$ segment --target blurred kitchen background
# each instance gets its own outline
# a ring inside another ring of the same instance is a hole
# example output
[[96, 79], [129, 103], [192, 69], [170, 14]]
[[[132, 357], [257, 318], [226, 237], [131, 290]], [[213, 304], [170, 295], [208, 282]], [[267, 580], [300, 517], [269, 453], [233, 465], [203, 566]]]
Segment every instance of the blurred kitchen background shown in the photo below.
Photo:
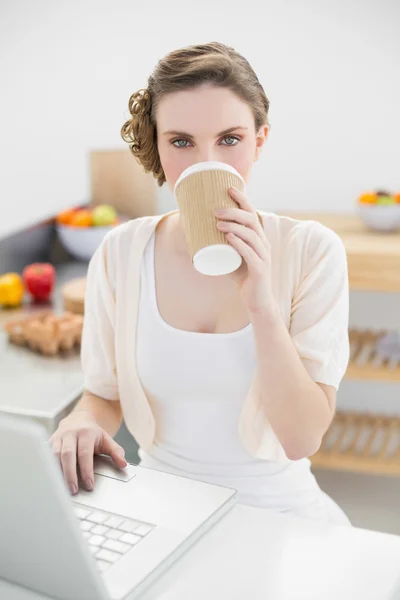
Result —
[[[51, 262], [57, 269], [57, 287], [50, 307], [59, 312], [65, 308], [65, 283], [85, 276], [88, 260], [77, 260], [60, 241], [54, 217], [75, 206], [108, 204], [116, 208], [121, 219], [166, 212], [176, 206], [169, 189], [157, 187], [154, 178], [143, 173], [120, 138], [120, 129], [128, 114], [128, 100], [133, 91], [146, 86], [147, 78], [161, 56], [180, 46], [217, 40], [233, 46], [251, 62], [270, 100], [271, 133], [260, 161], [256, 163], [247, 194], [258, 208], [277, 212], [337, 215], [358, 239], [366, 234], [356, 214], [357, 198], [369, 189], [400, 193], [400, 3], [396, 0], [358, 0], [248, 1], [238, 9], [228, 0], [190, 4], [181, 0], [148, 2], [85, 0], [64, 3], [53, 0], [3, 0], [0, 5], [0, 149], [1, 155], [0, 186], [0, 273], [19, 271], [34, 261]], [[382, 445], [392, 435], [400, 435], [400, 364], [378, 365], [376, 374], [364, 371], [360, 362], [358, 376], [344, 379], [339, 394], [338, 409], [347, 413], [388, 415], [391, 422], [370, 422], [372, 432], [385, 425], [376, 462], [354, 455], [335, 461], [324, 455], [314, 467], [321, 486], [344, 508], [355, 525], [400, 534], [400, 451], [396, 460], [384, 461]], [[80, 393], [82, 377], [78, 353], [47, 357], [9, 343], [5, 332], [0, 331], [0, 409], [43, 421], [50, 434], [61, 417], [69, 411]], [[381, 233], [382, 247], [374, 236], [378, 256], [385, 247], [391, 258], [391, 285], [360, 285], [351, 290], [350, 328], [358, 332], [400, 330], [400, 233]], [[0, 310], [0, 325], [39, 309], [26, 296], [22, 308]], [[136, 444], [123, 425], [117, 437], [131, 461], [136, 461]], [[82, 288], [72, 288], [72, 302], [78, 303]], [[377, 276], [383, 272], [377, 262]]]

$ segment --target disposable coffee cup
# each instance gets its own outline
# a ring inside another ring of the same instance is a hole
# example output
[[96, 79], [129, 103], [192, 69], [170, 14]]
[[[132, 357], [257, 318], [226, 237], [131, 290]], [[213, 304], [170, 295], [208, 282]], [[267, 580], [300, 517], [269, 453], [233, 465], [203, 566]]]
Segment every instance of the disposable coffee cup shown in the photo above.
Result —
[[241, 191], [245, 190], [244, 178], [231, 166], [222, 162], [209, 161], [195, 164], [183, 171], [176, 183], [174, 189], [174, 194], [180, 211], [181, 221], [194, 268], [199, 272], [205, 275], [216, 276], [229, 274], [238, 269], [242, 262], [242, 256], [227, 242], [226, 234], [217, 229], [217, 218], [214, 211], [223, 208], [239, 207], [237, 203], [231, 198], [228, 191], [231, 186]]

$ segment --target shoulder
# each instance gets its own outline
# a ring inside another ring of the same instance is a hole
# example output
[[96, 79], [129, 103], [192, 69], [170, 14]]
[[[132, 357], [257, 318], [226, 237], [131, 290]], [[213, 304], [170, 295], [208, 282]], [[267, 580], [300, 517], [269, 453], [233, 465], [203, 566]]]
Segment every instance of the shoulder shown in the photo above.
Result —
[[140, 233], [144, 230], [148, 230], [155, 229], [156, 226], [161, 217], [159, 215], [155, 216], [148, 216], [132, 219], [115, 227], [107, 233], [104, 239], [104, 245], [107, 247], [113, 247], [128, 244], [130, 244], [135, 241]]
[[312, 258], [325, 253], [333, 254], [337, 256], [345, 256], [345, 249], [342, 240], [333, 230], [314, 220], [304, 220], [296, 219], [283, 215], [258, 211], [262, 217], [265, 233], [272, 246], [272, 251], [276, 251], [282, 255], [286, 255], [294, 253], [304, 261], [312, 260]]
[[107, 233], [91, 259], [89, 266], [93, 271], [99, 268], [105, 270], [109, 278], [110, 282], [114, 285], [116, 281], [118, 272], [123, 274], [129, 266], [129, 258], [135, 253], [135, 248], [139, 248], [143, 239], [149, 237], [155, 229], [157, 224], [162, 217], [157, 215], [142, 217], [130, 220], [115, 227]]
[[106, 257], [108, 262], [115, 263], [124, 262], [130, 252], [135, 250], [135, 246], [139, 248], [141, 240], [151, 236], [162, 216], [157, 214], [156, 216], [147, 216], [133, 219], [115, 227], [106, 234], [101, 244], [102, 250]]

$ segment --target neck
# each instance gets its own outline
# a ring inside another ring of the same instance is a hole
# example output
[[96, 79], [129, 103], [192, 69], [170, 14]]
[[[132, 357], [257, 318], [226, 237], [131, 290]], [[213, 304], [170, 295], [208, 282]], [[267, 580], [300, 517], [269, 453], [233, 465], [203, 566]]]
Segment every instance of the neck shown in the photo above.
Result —
[[174, 249], [179, 255], [184, 256], [189, 258], [189, 251], [187, 245], [184, 231], [179, 210], [177, 210], [170, 214], [164, 221], [167, 234]]

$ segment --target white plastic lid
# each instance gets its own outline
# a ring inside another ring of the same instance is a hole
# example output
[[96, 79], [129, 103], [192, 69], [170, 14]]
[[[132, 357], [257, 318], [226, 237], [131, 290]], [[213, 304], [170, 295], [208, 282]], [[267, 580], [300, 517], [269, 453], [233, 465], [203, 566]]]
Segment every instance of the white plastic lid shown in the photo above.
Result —
[[176, 189], [183, 179], [194, 173], [209, 170], [224, 170], [229, 172], [239, 177], [241, 181], [245, 184], [245, 183], [241, 175], [232, 166], [225, 163], [220, 162], [216, 161], [203, 161], [205, 162], [196, 163], [192, 165], [183, 171], [176, 182], [174, 188], [174, 194]]
[[193, 260], [194, 268], [199, 272], [205, 275], [216, 276], [225, 275], [233, 272], [239, 268], [242, 262], [242, 257], [232, 246], [224, 244], [214, 244], [201, 249], [194, 255]]

